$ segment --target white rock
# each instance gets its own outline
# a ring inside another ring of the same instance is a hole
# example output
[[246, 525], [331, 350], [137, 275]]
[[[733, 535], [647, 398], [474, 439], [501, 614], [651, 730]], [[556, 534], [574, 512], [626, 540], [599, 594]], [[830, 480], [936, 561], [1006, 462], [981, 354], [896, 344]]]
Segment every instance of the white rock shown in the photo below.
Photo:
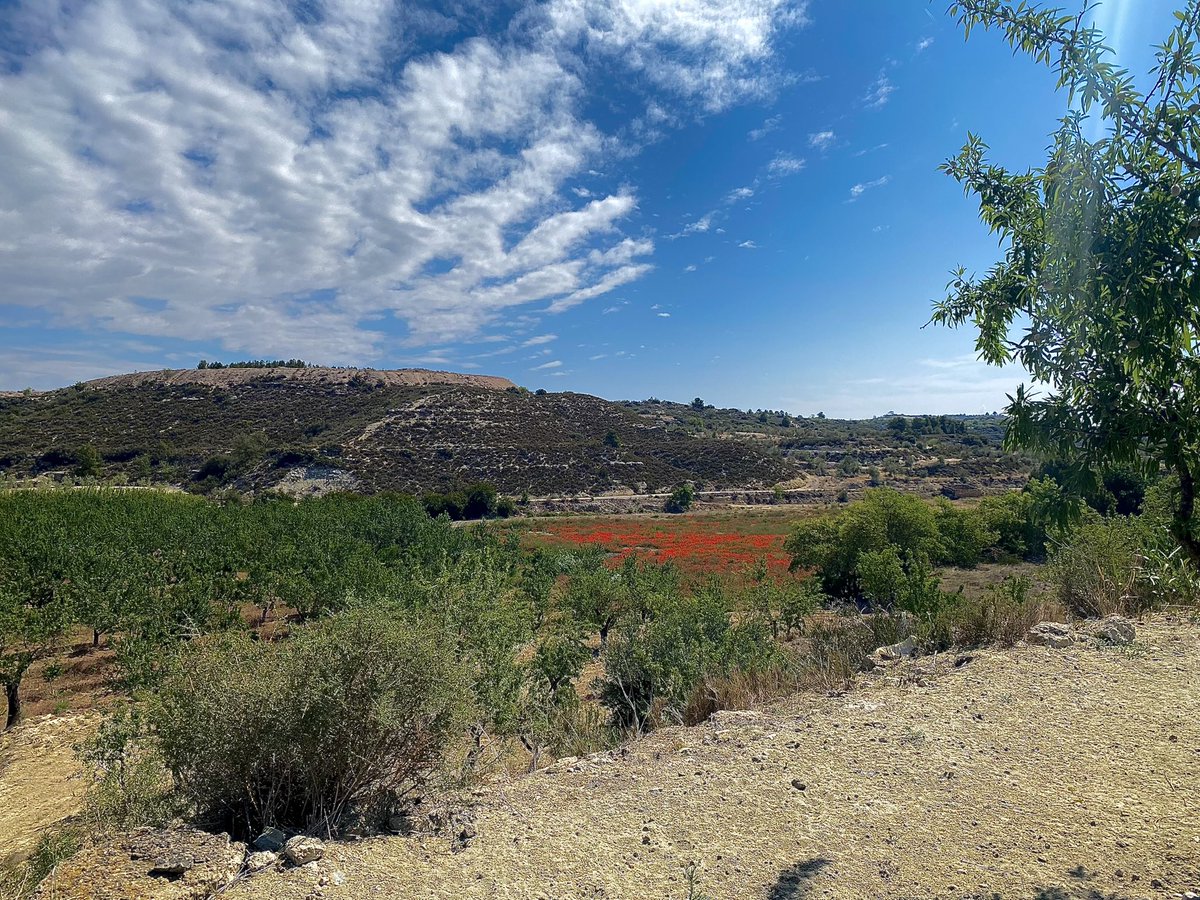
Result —
[[307, 836], [295, 836], [287, 841], [284, 847], [284, 854], [294, 865], [301, 866], [320, 860], [324, 856], [325, 850], [323, 843], [318, 839]]
[[1075, 636], [1070, 626], [1064, 623], [1048, 622], [1042, 622], [1032, 627], [1026, 635], [1026, 641], [1030, 644], [1042, 645], [1057, 649], [1066, 647], [1074, 643]]

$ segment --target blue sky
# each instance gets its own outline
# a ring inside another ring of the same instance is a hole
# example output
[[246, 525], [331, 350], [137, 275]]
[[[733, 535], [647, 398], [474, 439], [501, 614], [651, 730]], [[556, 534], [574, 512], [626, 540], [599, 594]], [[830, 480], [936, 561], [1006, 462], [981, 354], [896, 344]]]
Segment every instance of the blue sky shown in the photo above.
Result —
[[[947, 413], [998, 410], [1023, 373], [977, 364], [971, 334], [923, 327], [954, 266], [986, 268], [998, 251], [958, 186], [936, 169], [974, 130], [1009, 167], [1036, 166], [1065, 104], [1048, 71], [1012, 54], [997, 35], [978, 32], [966, 44], [940, 0], [548, 0], [538, 3], [281, 0], [0, 0], [0, 389], [49, 388], [113, 372], [194, 365], [198, 358], [295, 357], [327, 364], [421, 367], [504, 375], [523, 385], [625, 398], [703, 399], [719, 405], [862, 417], [892, 411]], [[1171, 23], [1171, 0], [1109, 0], [1096, 13], [1124, 65], [1143, 73]]]

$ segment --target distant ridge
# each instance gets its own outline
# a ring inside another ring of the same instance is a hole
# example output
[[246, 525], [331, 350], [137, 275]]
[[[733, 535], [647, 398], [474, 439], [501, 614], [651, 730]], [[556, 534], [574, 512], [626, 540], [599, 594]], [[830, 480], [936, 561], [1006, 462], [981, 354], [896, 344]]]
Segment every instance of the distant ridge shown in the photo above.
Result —
[[497, 376], [466, 374], [416, 368], [390, 369], [308, 366], [303, 368], [291, 367], [233, 367], [198, 369], [168, 369], [108, 376], [86, 382], [87, 386], [98, 389], [123, 388], [154, 384], [172, 386], [197, 384], [213, 387], [228, 387], [253, 382], [286, 380], [311, 385], [340, 385], [364, 381], [386, 387], [440, 385], [466, 386], [503, 391], [516, 386], [508, 379]]

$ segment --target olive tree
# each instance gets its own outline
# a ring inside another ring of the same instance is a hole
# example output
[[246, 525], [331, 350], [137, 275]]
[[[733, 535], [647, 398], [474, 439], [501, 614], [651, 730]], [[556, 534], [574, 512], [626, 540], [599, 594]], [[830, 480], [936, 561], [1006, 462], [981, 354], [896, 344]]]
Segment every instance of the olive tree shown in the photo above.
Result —
[[1089, 24], [1090, 6], [1074, 15], [1006, 0], [960, 0], [949, 7], [968, 35], [974, 27], [1000, 30], [1013, 48], [1050, 67], [1070, 100], [1042, 166], [1015, 172], [989, 161], [987, 145], [976, 135], [943, 168], [979, 201], [981, 219], [1001, 238], [1005, 256], [981, 277], [956, 271], [945, 299], [934, 306], [934, 323], [974, 326], [980, 358], [993, 365], [1019, 362], [1035, 381], [1010, 395], [1007, 446], [1070, 460], [1069, 486], [1082, 495], [1094, 490], [1104, 469], [1114, 465], [1138, 466], [1150, 473], [1165, 468], [1179, 478], [1171, 531], [1196, 565], [1200, 565], [1200, 532], [1193, 523], [1200, 466], [1200, 190], [1200, 53], [1197, 48], [1200, 1], [1189, 2], [1159, 50], [1147, 92], [1141, 92], [1128, 72], [1115, 66], [1101, 31]]

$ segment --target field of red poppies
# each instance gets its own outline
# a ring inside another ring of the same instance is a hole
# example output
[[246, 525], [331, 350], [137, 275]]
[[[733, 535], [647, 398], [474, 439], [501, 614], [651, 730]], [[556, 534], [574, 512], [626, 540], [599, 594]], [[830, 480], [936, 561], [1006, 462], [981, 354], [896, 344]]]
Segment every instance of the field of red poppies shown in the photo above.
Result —
[[583, 516], [538, 518], [524, 521], [522, 542], [531, 547], [597, 546], [611, 552], [614, 565], [633, 553], [648, 561], [675, 564], [685, 576], [705, 577], [711, 575], [737, 580], [743, 579], [760, 560], [764, 560], [771, 574], [777, 577], [788, 577], [789, 556], [782, 547], [792, 524], [807, 513], [797, 510], [730, 510], [717, 513], [641, 516]]

